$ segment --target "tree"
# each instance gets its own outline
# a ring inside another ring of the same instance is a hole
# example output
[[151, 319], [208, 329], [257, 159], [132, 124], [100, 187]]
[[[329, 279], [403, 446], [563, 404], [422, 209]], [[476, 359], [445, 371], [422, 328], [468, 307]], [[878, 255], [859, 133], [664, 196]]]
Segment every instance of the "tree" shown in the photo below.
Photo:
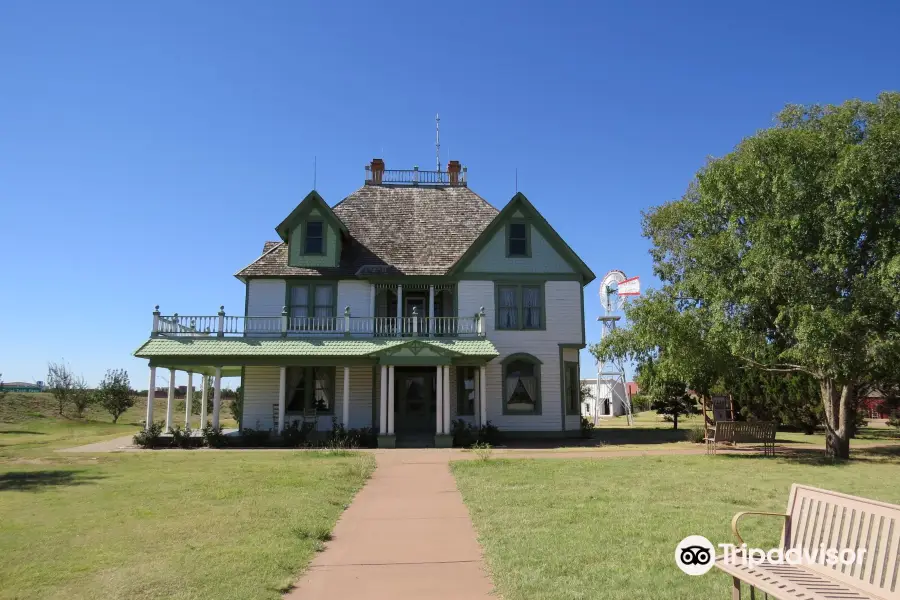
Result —
[[0, 373], [0, 400], [3, 400], [7, 394], [7, 392], [3, 386], [2, 373]]
[[71, 401], [72, 393], [75, 383], [75, 378], [69, 367], [63, 362], [55, 363], [51, 361], [48, 365], [47, 385], [51, 393], [58, 403], [58, 411], [61, 416], [67, 404]]
[[96, 397], [88, 387], [82, 376], [73, 378], [70, 394], [70, 400], [75, 410], [76, 416], [81, 417], [84, 411], [88, 406], [96, 401]]
[[238, 427], [241, 428], [243, 415], [243, 399], [244, 395], [242, 386], [238, 386], [233, 395], [233, 397], [229, 403], [229, 407], [233, 417], [238, 424]]
[[900, 350], [900, 93], [883, 93], [874, 104], [853, 100], [838, 106], [788, 106], [778, 116], [776, 125], [742, 141], [730, 155], [710, 161], [699, 173], [683, 198], [654, 208], [644, 218], [644, 234], [651, 239], [655, 273], [664, 283], [664, 292], [688, 311], [702, 311], [709, 319], [709, 333], [744, 365], [772, 372], [807, 372], [818, 383], [827, 433], [826, 450], [832, 457], [849, 458], [849, 442], [858, 388], [898, 365]]
[[[660, 414], [672, 417], [673, 423], [673, 429], [677, 430], [679, 416], [696, 414], [699, 412], [696, 401], [688, 392], [684, 382], [675, 380], [654, 380], [648, 387], [647, 394], [651, 400], [650, 408]], [[642, 389], [648, 382], [646, 377], [640, 378]]]
[[130, 388], [130, 382], [127, 372], [123, 369], [108, 369], [97, 391], [98, 401], [103, 408], [113, 416], [113, 424], [117, 422], [118, 418], [135, 404], [135, 399]]

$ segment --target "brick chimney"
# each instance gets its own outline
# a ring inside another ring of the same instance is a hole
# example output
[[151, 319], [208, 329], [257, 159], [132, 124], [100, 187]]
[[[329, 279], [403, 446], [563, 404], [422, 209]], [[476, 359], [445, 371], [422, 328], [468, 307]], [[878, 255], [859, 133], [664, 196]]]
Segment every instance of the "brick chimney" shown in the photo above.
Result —
[[372, 176], [372, 185], [379, 185], [382, 183], [382, 179], [385, 168], [385, 164], [383, 160], [379, 158], [376, 158], [371, 161], [370, 167]]
[[459, 179], [461, 168], [460, 162], [458, 161], [452, 160], [448, 162], [447, 170], [449, 177], [450, 185], [455, 186], [459, 185]]

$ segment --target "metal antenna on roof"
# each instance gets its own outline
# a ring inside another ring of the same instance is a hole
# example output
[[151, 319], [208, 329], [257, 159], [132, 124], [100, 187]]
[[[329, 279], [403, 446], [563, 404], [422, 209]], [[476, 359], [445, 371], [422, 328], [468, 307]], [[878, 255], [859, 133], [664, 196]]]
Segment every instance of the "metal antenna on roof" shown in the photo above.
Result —
[[317, 156], [314, 155], [314, 181], [313, 190], [316, 190], [317, 180]]
[[439, 112], [436, 115], [436, 169], [439, 173], [441, 169], [440, 156], [440, 146], [439, 125], [440, 121]]
[[515, 192], [518, 193], [518, 187], [517, 170], [517, 166], [515, 169]]

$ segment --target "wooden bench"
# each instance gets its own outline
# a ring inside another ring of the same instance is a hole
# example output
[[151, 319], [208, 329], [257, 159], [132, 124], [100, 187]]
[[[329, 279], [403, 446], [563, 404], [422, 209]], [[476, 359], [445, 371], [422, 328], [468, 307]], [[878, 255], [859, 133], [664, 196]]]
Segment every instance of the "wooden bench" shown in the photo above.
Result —
[[754, 443], [763, 445], [764, 455], [775, 455], [776, 423], [759, 421], [720, 421], [707, 426], [705, 439], [707, 454], [715, 454], [720, 444], [726, 443], [736, 447], [738, 443]]
[[743, 512], [734, 515], [732, 529], [739, 548], [744, 542], [738, 530], [738, 522], [746, 515], [774, 516], [785, 519], [780, 548], [784, 552], [790, 549], [812, 553], [821, 547], [838, 549], [866, 550], [862, 562], [849, 565], [839, 562], [829, 565], [822, 554], [809, 564], [794, 565], [765, 562], [751, 567], [738, 559], [726, 564], [724, 554], [716, 559], [715, 566], [733, 577], [732, 600], [740, 600], [741, 581], [751, 586], [751, 598], [755, 597], [754, 589], [778, 599], [829, 600], [900, 600], [900, 558], [900, 506], [801, 485], [793, 484], [785, 513]]

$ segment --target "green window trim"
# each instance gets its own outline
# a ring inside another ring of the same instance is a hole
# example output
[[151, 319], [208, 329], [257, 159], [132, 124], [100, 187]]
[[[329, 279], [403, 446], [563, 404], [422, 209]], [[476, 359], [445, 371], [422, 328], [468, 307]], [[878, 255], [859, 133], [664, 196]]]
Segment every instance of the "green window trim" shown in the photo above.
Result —
[[[546, 311], [545, 292], [546, 282], [527, 282], [495, 281], [495, 330], [512, 331], [518, 330], [533, 331], [546, 330]], [[539, 289], [539, 325], [527, 327], [525, 325], [524, 289]], [[503, 288], [514, 288], [516, 300], [516, 319], [515, 326], [506, 326], [502, 319], [501, 302], [501, 292]]]
[[[323, 366], [288, 367], [288, 385], [286, 391], [287, 396], [285, 399], [286, 415], [299, 415], [313, 407], [317, 381], [315, 377], [316, 371], [325, 375], [326, 386], [329, 396], [329, 406], [325, 408], [317, 408], [317, 415], [335, 415], [336, 393], [336, 366], [323, 365]], [[291, 375], [298, 369], [303, 369], [304, 393], [303, 408], [299, 410], [290, 408], [293, 394], [297, 386], [290, 383], [292, 379]]]
[[565, 361], [563, 372], [564, 373], [563, 386], [566, 415], [581, 415], [580, 396], [579, 362]]
[[[531, 225], [527, 220], [521, 219], [510, 219], [505, 228], [506, 237], [505, 242], [506, 258], [531, 258]], [[511, 252], [511, 240], [520, 240], [524, 239], [525, 249], [525, 253]], [[520, 235], [513, 236], [513, 225], [517, 228], [521, 225], [525, 231], [515, 233], [523, 233], [524, 237]]]
[[[506, 357], [501, 364], [502, 386], [502, 414], [507, 415], [530, 416], [540, 416], [542, 412], [541, 389], [541, 361], [532, 355], [527, 353], [516, 353]], [[535, 391], [534, 406], [533, 410], [528, 412], [522, 411], [509, 410], [508, 405], [508, 396], [507, 392], [508, 380], [507, 370], [510, 365], [519, 361], [523, 361], [531, 364], [533, 368], [533, 375], [535, 379]]]
[[[337, 317], [337, 286], [336, 282], [332, 281], [324, 283], [313, 282], [295, 283], [288, 281], [286, 287], [285, 306], [288, 308], [288, 317], [312, 317], [316, 316], [316, 309], [327, 307], [324, 305], [316, 305], [317, 288], [331, 287], [331, 292], [330, 317]], [[297, 288], [306, 288], [307, 291], [306, 304], [293, 304], [293, 290]], [[295, 309], [304, 306], [306, 309], [306, 315], [296, 314]]]
[[[302, 243], [302, 254], [308, 256], [324, 256], [327, 252], [326, 240], [327, 234], [327, 228], [323, 220], [319, 219], [310, 219], [304, 223]], [[310, 239], [320, 240], [320, 246], [318, 251], [310, 250], [309, 245]], [[310, 230], [310, 225], [317, 225], [320, 230], [320, 235], [311, 235]]]
[[[456, 375], [457, 387], [457, 416], [475, 416], [475, 404], [474, 399], [471, 404], [471, 408], [467, 407], [465, 402], [466, 396], [465, 381], [468, 379], [472, 381], [474, 386], [475, 376], [475, 370], [479, 367], [475, 366], [458, 366]], [[471, 372], [471, 377], [467, 377], [467, 372]]]

